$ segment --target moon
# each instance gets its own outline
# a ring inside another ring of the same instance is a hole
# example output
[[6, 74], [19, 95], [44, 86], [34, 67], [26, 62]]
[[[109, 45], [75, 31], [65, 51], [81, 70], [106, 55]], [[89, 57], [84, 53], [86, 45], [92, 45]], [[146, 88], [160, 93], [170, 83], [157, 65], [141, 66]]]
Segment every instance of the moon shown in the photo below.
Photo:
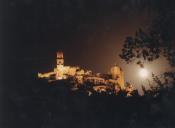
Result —
[[140, 68], [139, 75], [141, 78], [147, 78], [149, 74], [148, 70], [144, 68], [142, 68], [141, 70]]

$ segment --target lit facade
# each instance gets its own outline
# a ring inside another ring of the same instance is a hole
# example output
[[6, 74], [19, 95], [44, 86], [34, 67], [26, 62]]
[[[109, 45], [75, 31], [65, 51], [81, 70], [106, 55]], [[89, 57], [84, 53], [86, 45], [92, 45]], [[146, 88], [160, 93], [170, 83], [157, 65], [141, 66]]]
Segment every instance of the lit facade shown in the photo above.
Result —
[[58, 53], [57, 51], [57, 56], [56, 60], [57, 64], [56, 63], [56, 68], [54, 68], [54, 71], [46, 73], [38, 73], [38, 77], [41, 78], [50, 78], [52, 76], [56, 77], [55, 78], [55, 80], [60, 80], [69, 78], [67, 77], [70, 76], [75, 76], [76, 72], [79, 68], [80, 67], [76, 67], [64, 66], [64, 58], [63, 53], [59, 51]]
[[103, 74], [97, 73], [99, 74], [93, 74], [92, 71], [86, 71], [80, 68], [81, 67], [64, 66], [64, 59], [63, 52], [57, 52], [56, 59], [56, 66], [52, 72], [44, 73], [38, 73], [38, 77], [41, 78], [45, 78], [49, 80], [52, 79], [52, 81], [67, 79], [70, 77], [73, 77], [75, 81], [74, 82], [76, 83], [76, 87], [80, 86], [87, 82], [92, 83], [90, 84], [94, 85], [93, 89], [100, 92], [110, 88], [112, 84], [117, 93], [119, 90], [123, 90], [125, 89], [124, 80], [124, 74], [121, 68], [117, 66], [116, 65], [112, 67], [109, 74]]
[[122, 69], [118, 66], [117, 67], [116, 65], [112, 67], [111, 70], [112, 80], [115, 81], [116, 79], [116, 81], [120, 86], [123, 90], [124, 88], [124, 73]]

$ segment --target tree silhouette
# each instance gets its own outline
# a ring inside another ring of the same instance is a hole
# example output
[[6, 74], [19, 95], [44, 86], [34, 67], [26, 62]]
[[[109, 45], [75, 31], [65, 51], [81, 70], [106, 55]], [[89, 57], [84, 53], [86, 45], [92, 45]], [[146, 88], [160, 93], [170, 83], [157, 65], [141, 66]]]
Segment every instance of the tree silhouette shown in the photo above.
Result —
[[130, 36], [126, 38], [123, 47], [120, 57], [126, 61], [128, 63], [132, 61], [137, 60], [137, 64], [138, 64], [143, 67], [143, 61], [149, 61], [147, 62], [153, 61], [157, 59], [161, 56], [164, 56], [169, 62], [171, 66], [175, 66], [175, 47], [174, 43], [175, 39], [174, 37], [175, 31], [175, 11], [174, 7], [175, 3], [172, 1], [167, 2], [162, 0], [158, 2], [160, 3], [156, 3], [154, 7], [155, 18], [153, 20], [148, 30], [144, 30], [140, 29], [135, 33], [135, 36]]
[[172, 71], [170, 72], [164, 72], [164, 73], [159, 75], [159, 76], [152, 75], [152, 83], [147, 86], [149, 86], [151, 90], [147, 90], [143, 87], [142, 86], [143, 93], [144, 91], [145, 96], [158, 97], [162, 95], [166, 95], [171, 90], [172, 93], [175, 83], [175, 72], [173, 69], [175, 66], [175, 40], [174, 36], [175, 32], [175, 7], [174, 9], [175, 2], [171, 0], [165, 1], [166, 0], [162, 0], [158, 1], [156, 0], [151, 2], [152, 3], [151, 10], [154, 15], [154, 17], [151, 24], [148, 29], [143, 29], [139, 28], [136, 32], [134, 36], [129, 36], [125, 39], [121, 53], [119, 56], [128, 63], [134, 62], [138, 65], [143, 68], [144, 66], [144, 62], [151, 62], [156, 60], [163, 56], [167, 59], [169, 63], [172, 67]]

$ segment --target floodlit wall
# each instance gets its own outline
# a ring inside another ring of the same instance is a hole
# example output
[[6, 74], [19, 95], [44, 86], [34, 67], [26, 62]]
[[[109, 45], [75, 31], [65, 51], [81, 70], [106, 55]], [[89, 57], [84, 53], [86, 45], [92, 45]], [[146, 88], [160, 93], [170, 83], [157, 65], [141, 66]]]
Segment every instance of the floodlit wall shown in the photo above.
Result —
[[120, 67], [116, 66], [115, 66], [111, 68], [111, 71], [112, 79], [117, 80], [118, 83], [121, 88], [124, 89], [124, 73]]
[[71, 76], [74, 76], [76, 73], [77, 68], [75, 67], [70, 67], [68, 70], [67, 74]]
[[38, 73], [38, 77], [41, 78], [48, 78], [52, 75], [56, 73], [53, 72], [48, 72], [50, 73]]
[[119, 67], [117, 66], [115, 66], [111, 68], [111, 74], [113, 79], [116, 79], [120, 76], [121, 72]]

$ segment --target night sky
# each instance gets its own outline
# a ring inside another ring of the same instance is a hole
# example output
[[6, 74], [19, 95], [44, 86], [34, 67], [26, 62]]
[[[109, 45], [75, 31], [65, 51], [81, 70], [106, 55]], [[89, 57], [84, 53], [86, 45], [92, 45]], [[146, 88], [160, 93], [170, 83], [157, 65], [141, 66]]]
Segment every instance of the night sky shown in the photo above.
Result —
[[[55, 65], [56, 50], [62, 50], [64, 53], [65, 61], [65, 65], [77, 66], [77, 65], [85, 69], [89, 69], [95, 72], [107, 73], [114, 64], [116, 64], [122, 67], [125, 73], [126, 80], [136, 85], [140, 82], [137, 75], [135, 75], [139, 67], [134, 64], [126, 65], [126, 63], [121, 60], [118, 55], [121, 51], [122, 45], [126, 37], [134, 34], [140, 28], [147, 29], [149, 26], [155, 14], [152, 8], [152, 4], [151, 0], [143, 0], [142, 2], [138, 0], [64, 0], [9, 0], [4, 2], [3, 10], [3, 42], [4, 64], [6, 68], [3, 68], [7, 77], [12, 76], [15, 80], [17, 76], [21, 75], [25, 78], [25, 74], [32, 74], [34, 78], [37, 72], [44, 72], [51, 71]], [[159, 73], [169, 69], [165, 60], [162, 59], [147, 66], [156, 73]]]

